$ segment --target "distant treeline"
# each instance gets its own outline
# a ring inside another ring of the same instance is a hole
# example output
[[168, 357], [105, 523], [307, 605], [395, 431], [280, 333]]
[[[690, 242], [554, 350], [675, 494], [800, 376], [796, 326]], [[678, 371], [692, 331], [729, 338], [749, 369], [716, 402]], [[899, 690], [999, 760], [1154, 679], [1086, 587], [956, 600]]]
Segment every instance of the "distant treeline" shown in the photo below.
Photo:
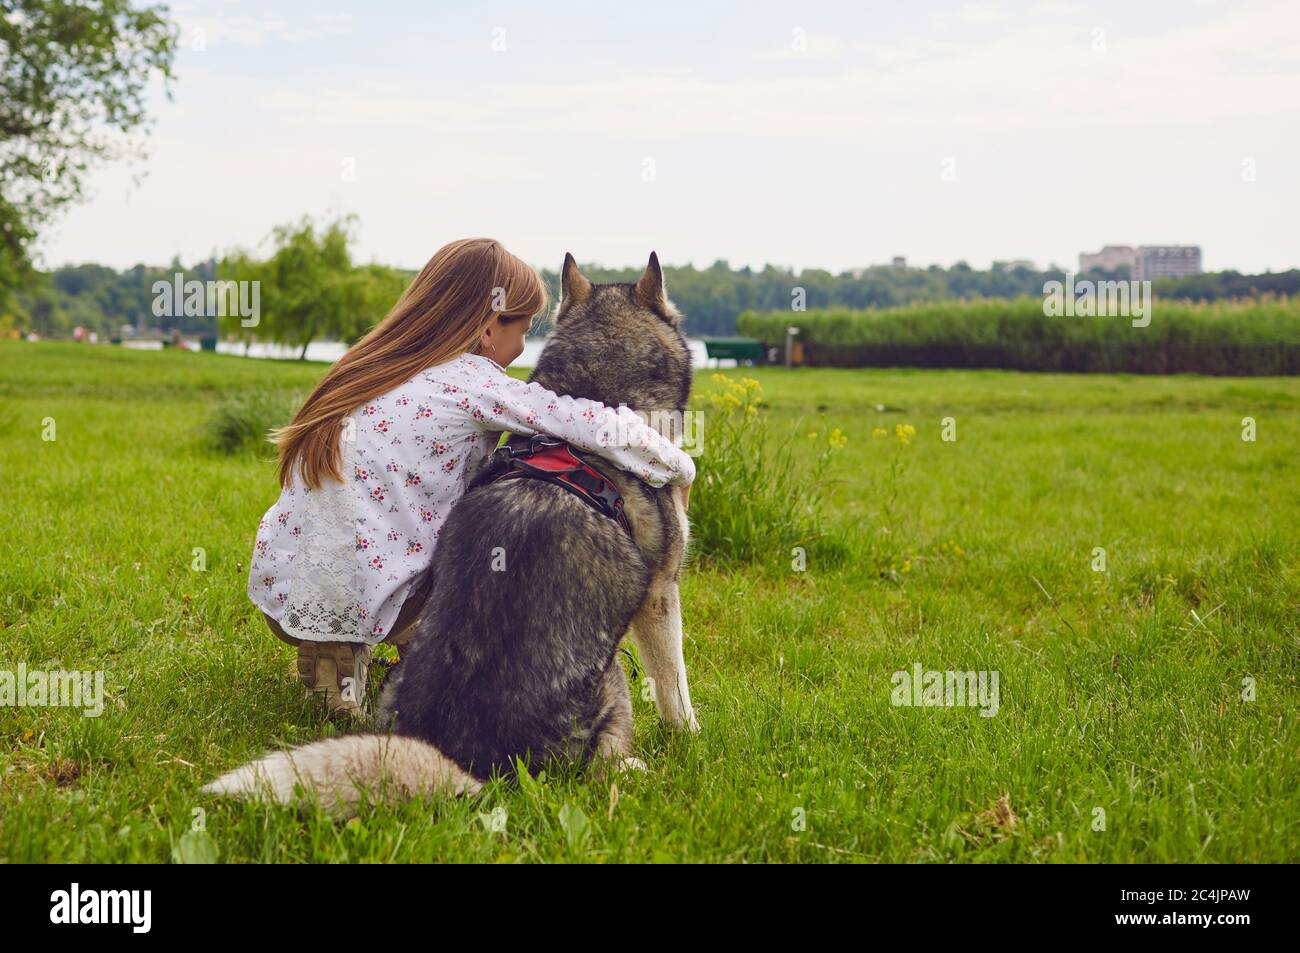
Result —
[[738, 331], [783, 350], [788, 326], [795, 325], [803, 363], [825, 366], [987, 367], [1039, 371], [1241, 374], [1300, 374], [1300, 299], [1267, 295], [1255, 300], [1189, 302], [1156, 295], [1150, 310], [1135, 327], [1133, 318], [1121, 316], [1052, 316], [1046, 313], [1042, 295], [1008, 300], [929, 302], [888, 309], [862, 310], [827, 308], [792, 314], [789, 310], [741, 314]]
[[[879, 266], [837, 275], [815, 268], [798, 272], [769, 265], [760, 271], [747, 268], [733, 269], [721, 260], [703, 271], [690, 267], [666, 268], [666, 281], [671, 298], [685, 314], [688, 334], [721, 337], [737, 333], [736, 318], [745, 311], [790, 311], [797, 294], [807, 310], [892, 308], [912, 303], [980, 299], [1012, 299], [1022, 296], [1043, 296], [1045, 282], [1063, 280], [1064, 270], [1038, 271], [1022, 268], [976, 271], [961, 261], [952, 267], [902, 268]], [[1154, 282], [1152, 291], [1155, 298], [1212, 301], [1270, 294], [1300, 295], [1300, 270], [1249, 276], [1229, 271]], [[641, 268], [612, 269], [584, 266], [584, 272], [594, 281], [636, 281]], [[1127, 268], [1112, 272], [1088, 272], [1077, 277], [1098, 280], [1128, 279]], [[553, 290], [558, 287], [558, 275], [543, 271]]]
[[[178, 270], [187, 276], [205, 282], [216, 278], [217, 262], [211, 260], [184, 267], [178, 261], [167, 267], [137, 266], [121, 271], [97, 264], [86, 264], [35, 273], [30, 284], [16, 289], [17, 311], [10, 315], [0, 315], [0, 325], [34, 331], [46, 337], [68, 336], [78, 326], [95, 331], [107, 338], [117, 335], [121, 325], [126, 324], [157, 330], [164, 329], [152, 310], [154, 283], [161, 280], [170, 282]], [[197, 317], [166, 322], [166, 330], [176, 328], [186, 333], [211, 332], [215, 327], [214, 320]]]
[[[793, 270], [774, 266], [733, 269], [723, 260], [707, 268], [667, 267], [668, 293], [686, 315], [686, 330], [691, 335], [722, 336], [736, 334], [736, 319], [744, 311], [788, 311], [798, 299], [808, 310], [889, 308], [923, 302], [1041, 296], [1046, 281], [1063, 279], [1063, 270], [1037, 271], [1021, 267], [978, 271], [961, 262], [951, 267], [901, 268], [878, 266], [837, 274], [817, 269]], [[122, 272], [93, 263], [37, 274], [32, 284], [17, 291], [17, 310], [0, 316], [0, 326], [35, 331], [46, 336], [66, 336], [78, 325], [115, 337], [121, 325], [191, 334], [215, 333], [216, 321], [200, 316], [154, 317], [152, 288], [157, 280], [171, 281], [177, 270], [196, 280], [257, 275], [263, 283], [263, 304], [276, 301], [278, 286], [302, 285], [294, 262], [307, 259], [306, 271], [335, 268], [324, 254], [328, 231], [306, 233], [307, 225], [277, 229], [276, 267], [256, 269], [257, 258], [244, 254], [182, 267], [178, 261], [164, 267], [138, 265]], [[1228, 271], [1154, 283], [1155, 298], [1215, 301], [1267, 294], [1300, 295], [1300, 269], [1251, 276]], [[352, 340], [381, 316], [391, 302], [378, 299], [410, 279], [414, 272], [375, 265], [353, 265], [349, 257], [341, 274], [355, 285], [359, 269], [365, 269], [364, 282], [376, 285], [365, 297], [364, 313], [344, 321], [337, 312], [311, 332], [316, 338], [333, 333]], [[584, 264], [584, 270], [594, 281], [634, 281], [642, 266], [617, 270]], [[544, 269], [542, 273], [554, 295], [558, 290], [558, 273]], [[285, 340], [294, 344], [308, 322], [297, 321]], [[1125, 271], [1088, 274], [1078, 277], [1127, 278]], [[313, 244], [310, 255], [293, 252], [294, 243]], [[340, 298], [343, 309], [355, 294]], [[296, 294], [281, 295], [278, 300], [298, 299]], [[321, 306], [334, 307], [327, 295]]]

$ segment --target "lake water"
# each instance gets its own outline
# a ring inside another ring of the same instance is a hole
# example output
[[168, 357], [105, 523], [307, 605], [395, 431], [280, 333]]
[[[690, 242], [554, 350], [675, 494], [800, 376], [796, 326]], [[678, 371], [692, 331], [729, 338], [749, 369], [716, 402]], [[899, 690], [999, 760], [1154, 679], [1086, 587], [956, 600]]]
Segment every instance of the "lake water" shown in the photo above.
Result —
[[[218, 341], [217, 353], [258, 358], [287, 359], [298, 359], [300, 348], [263, 343], [254, 343], [247, 351], [242, 343]], [[338, 360], [346, 351], [346, 345], [340, 342], [312, 342], [307, 349], [307, 360], [331, 363]], [[707, 362], [705, 346], [703, 340], [687, 338], [687, 342], [691, 352], [693, 366], [699, 368], [708, 366], [733, 367], [737, 363], [733, 360], [716, 361], [711, 365]], [[525, 339], [524, 353], [511, 365], [517, 367], [534, 367], [546, 341], [542, 339]], [[125, 342], [123, 346], [146, 349], [161, 349], [161, 341]], [[198, 342], [186, 340], [191, 347], [198, 348]]]

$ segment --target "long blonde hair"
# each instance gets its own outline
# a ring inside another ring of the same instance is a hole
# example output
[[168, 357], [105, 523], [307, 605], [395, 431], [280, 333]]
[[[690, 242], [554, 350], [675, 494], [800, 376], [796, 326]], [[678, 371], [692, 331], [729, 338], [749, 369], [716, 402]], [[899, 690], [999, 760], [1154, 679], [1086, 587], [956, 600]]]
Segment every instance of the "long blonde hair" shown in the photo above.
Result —
[[282, 487], [288, 487], [297, 475], [308, 488], [318, 488], [327, 476], [342, 482], [340, 436], [346, 417], [360, 405], [397, 387], [427, 368], [475, 349], [484, 330], [497, 318], [507, 322], [530, 318], [545, 310], [548, 295], [540, 276], [493, 239], [473, 238], [452, 242], [437, 251], [403, 293], [386, 317], [334, 364], [297, 413], [290, 424], [270, 434], [279, 451], [279, 478]]

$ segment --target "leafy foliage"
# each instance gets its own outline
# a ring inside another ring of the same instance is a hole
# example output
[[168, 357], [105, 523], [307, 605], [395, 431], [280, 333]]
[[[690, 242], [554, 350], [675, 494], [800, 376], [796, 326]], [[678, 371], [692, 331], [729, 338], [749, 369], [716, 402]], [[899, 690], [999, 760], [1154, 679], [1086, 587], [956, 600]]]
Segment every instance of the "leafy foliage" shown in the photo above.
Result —
[[[877, 310], [822, 309], [797, 314], [800, 341], [815, 348], [845, 349], [839, 353], [818, 353], [815, 363], [874, 365], [1001, 367], [1025, 370], [1053, 370], [1295, 374], [1295, 345], [1300, 345], [1300, 298], [1266, 296], [1258, 300], [1199, 303], [1165, 300], [1155, 296], [1149, 326], [1134, 326], [1130, 318], [1115, 316], [1050, 316], [1044, 313], [1043, 298], [927, 303]], [[740, 332], [780, 345], [793, 317], [787, 312], [743, 313], [737, 322]]]
[[[731, 335], [737, 332], [737, 316], [746, 311], [784, 313], [788, 319], [795, 290], [802, 289], [809, 312], [888, 308], [910, 304], [1041, 295], [1044, 281], [1061, 279], [1061, 270], [1038, 271], [1026, 269], [975, 271], [961, 262], [952, 267], [906, 268], [876, 267], [837, 275], [816, 268], [799, 272], [770, 265], [761, 270], [733, 269], [720, 260], [705, 270], [687, 266], [665, 268], [669, 294], [686, 315], [686, 331], [693, 335]], [[228, 254], [220, 261], [201, 262], [184, 269], [178, 261], [165, 268], [140, 265], [120, 273], [97, 265], [83, 265], [36, 276], [33, 285], [18, 296], [24, 312], [8, 321], [49, 336], [66, 336], [77, 324], [111, 336], [122, 323], [156, 325], [150, 310], [151, 286], [158, 279], [169, 280], [177, 270], [200, 280], [246, 276], [269, 278], [257, 268], [261, 259], [253, 252], [240, 250]], [[1300, 270], [1266, 275], [1240, 275], [1231, 271], [1155, 283], [1153, 291], [1159, 300], [1217, 300], [1278, 294], [1300, 294]], [[376, 283], [374, 305], [366, 304], [354, 326], [343, 321], [353, 340], [390, 307], [413, 273], [376, 264], [354, 267], [352, 281], [365, 286], [367, 277]], [[641, 268], [613, 269], [584, 264], [584, 270], [595, 282], [635, 281]], [[272, 256], [278, 255], [286, 244], [305, 244], [308, 220], [276, 230]], [[167, 321], [163, 329], [177, 328], [186, 333], [212, 332], [212, 319], [181, 316]], [[331, 229], [340, 222], [317, 227], [313, 239], [323, 256]], [[240, 336], [271, 334], [271, 324], [249, 332], [234, 322], [227, 329]], [[554, 299], [560, 286], [557, 272], [541, 271]], [[301, 342], [291, 336], [274, 339], [296, 344]], [[268, 281], [263, 290], [274, 294], [274, 284]], [[1117, 276], [1092, 272], [1094, 279]], [[340, 225], [347, 231], [352, 224], [349, 219]], [[0, 307], [0, 329], [5, 325]]]
[[[665, 268], [668, 293], [686, 315], [687, 332], [697, 335], [730, 335], [737, 332], [736, 317], [746, 311], [785, 312], [788, 319], [797, 292], [809, 312], [892, 308], [917, 303], [1040, 296], [1045, 282], [1064, 279], [1064, 270], [1054, 265], [1042, 271], [1023, 267], [977, 270], [960, 261], [947, 269], [936, 264], [925, 268], [876, 266], [836, 274], [822, 269], [795, 270], [769, 265], [758, 271], [747, 267], [733, 269], [723, 260], [701, 270], [690, 266]], [[1152, 291], [1158, 300], [1217, 300], [1275, 295], [1300, 295], [1300, 269], [1272, 274], [1244, 275], [1231, 271], [1155, 281]], [[594, 281], [635, 281], [640, 269], [609, 269], [584, 264], [584, 272]], [[1078, 277], [1096, 280], [1127, 278], [1126, 268], [1116, 272], [1088, 272]], [[553, 293], [559, 289], [558, 274], [543, 271]]]
[[837, 427], [823, 439], [813, 430], [808, 436], [821, 445], [810, 466], [794, 445], [799, 424], [776, 433], [765, 413], [758, 380], [715, 374], [713, 389], [705, 393], [704, 453], [700, 458], [697, 478], [692, 488], [692, 541], [698, 553], [707, 560], [780, 563], [783, 567], [794, 548], [822, 544], [825, 533], [821, 510], [826, 488], [825, 477], [833, 454], [848, 441]]
[[268, 438], [269, 432], [288, 423], [294, 415], [298, 401], [283, 391], [264, 388], [237, 392], [216, 406], [206, 424], [206, 443], [211, 450], [222, 454], [251, 453], [268, 457], [274, 455], [274, 449]]
[[[1042, 300], [1025, 297], [1019, 299], [915, 304], [900, 308], [860, 311], [844, 309], [812, 310], [796, 315], [802, 340], [835, 345], [887, 344], [955, 344], [986, 345], [1024, 342], [1043, 345], [1085, 342], [1157, 344], [1263, 344], [1300, 341], [1300, 298], [1267, 299], [1256, 302], [1218, 302], [1204, 305], [1155, 299], [1151, 323], [1146, 327], [1134, 327], [1127, 317], [1054, 317], [1045, 315]], [[782, 342], [792, 315], [787, 311], [762, 314], [749, 312], [739, 318], [740, 331], [770, 342]]]
[[355, 266], [350, 253], [352, 218], [341, 218], [318, 226], [310, 219], [275, 228], [272, 234], [274, 250], [266, 260], [258, 260], [245, 251], [228, 254], [218, 269], [222, 280], [261, 282], [261, 320], [255, 328], [244, 327], [238, 314], [221, 318], [222, 331], [244, 340], [249, 337], [299, 347], [303, 356], [313, 340], [340, 340], [350, 343], [360, 338], [387, 313], [405, 288], [406, 276], [395, 269], [375, 264]]
[[0, 313], [10, 310], [9, 291], [28, 276], [30, 244], [55, 211], [81, 197], [86, 174], [100, 162], [142, 152], [133, 134], [147, 125], [146, 88], [156, 76], [169, 81], [178, 34], [161, 5], [133, 8], [129, 0], [0, 0], [0, 197]]

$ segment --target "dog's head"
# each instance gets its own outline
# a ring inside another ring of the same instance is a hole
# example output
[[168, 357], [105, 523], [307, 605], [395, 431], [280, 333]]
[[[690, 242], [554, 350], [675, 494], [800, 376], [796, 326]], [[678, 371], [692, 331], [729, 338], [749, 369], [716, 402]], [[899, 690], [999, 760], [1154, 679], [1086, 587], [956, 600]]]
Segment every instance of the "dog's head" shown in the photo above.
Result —
[[639, 412], [684, 412], [689, 396], [692, 376], [690, 353], [680, 328], [682, 317], [667, 296], [663, 273], [656, 254], [652, 251], [646, 268], [637, 283], [593, 284], [580, 270], [572, 254], [567, 253], [562, 270], [562, 292], [555, 316], [555, 327], [531, 378], [557, 393], [593, 399], [614, 407], [622, 403]]

